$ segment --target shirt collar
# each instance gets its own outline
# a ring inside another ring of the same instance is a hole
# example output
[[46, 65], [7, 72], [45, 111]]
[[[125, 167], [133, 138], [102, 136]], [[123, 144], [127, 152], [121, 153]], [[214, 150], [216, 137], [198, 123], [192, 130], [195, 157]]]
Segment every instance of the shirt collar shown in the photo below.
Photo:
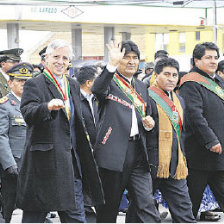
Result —
[[16, 98], [20, 103], [21, 101], [21, 97], [17, 96], [11, 89], [11, 92]]
[[93, 96], [93, 94], [89, 94], [84, 91], [84, 90], [80, 88], [80, 91], [83, 96], [89, 101], [92, 100]]
[[121, 77], [128, 81], [130, 85], [131, 83], [131, 82], [133, 78], [133, 76], [130, 78], [129, 78], [125, 76], [120, 73], [119, 73]]

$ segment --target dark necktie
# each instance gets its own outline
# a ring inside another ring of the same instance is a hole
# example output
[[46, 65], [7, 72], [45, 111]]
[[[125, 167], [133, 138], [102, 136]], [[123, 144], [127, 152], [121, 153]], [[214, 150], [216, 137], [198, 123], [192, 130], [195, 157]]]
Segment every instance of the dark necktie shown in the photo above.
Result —
[[98, 121], [98, 110], [95, 97], [92, 97], [92, 103], [93, 111], [94, 115], [93, 115], [95, 119], [95, 125]]

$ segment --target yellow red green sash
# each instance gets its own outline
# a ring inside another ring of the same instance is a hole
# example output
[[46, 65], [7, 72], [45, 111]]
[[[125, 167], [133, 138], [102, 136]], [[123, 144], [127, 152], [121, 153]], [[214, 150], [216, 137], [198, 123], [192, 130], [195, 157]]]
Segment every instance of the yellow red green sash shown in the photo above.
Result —
[[134, 88], [121, 77], [116, 73], [115, 73], [113, 77], [113, 79], [117, 85], [122, 91], [129, 99], [132, 103], [136, 109], [137, 109], [141, 116], [141, 117], [145, 117], [146, 115], [146, 104], [139, 94], [138, 94]]
[[224, 100], [224, 90], [214, 81], [195, 72], [191, 72], [183, 76], [180, 82], [179, 86], [182, 86], [185, 82], [190, 81], [196, 82], [203, 86], [209, 90], [214, 93], [218, 96], [223, 100]]
[[182, 122], [181, 117], [176, 107], [171, 99], [160, 89], [155, 86], [151, 86], [148, 91], [149, 95], [163, 110], [168, 116], [170, 120], [173, 127], [177, 134], [179, 142], [180, 142], [182, 127]]
[[65, 75], [63, 75], [65, 86], [65, 93], [64, 93], [59, 84], [53, 75], [48, 68], [45, 68], [43, 72], [44, 75], [55, 85], [62, 97], [65, 101], [69, 98], [70, 92], [70, 88], [68, 80]]
[[69, 102], [70, 88], [68, 80], [66, 76], [64, 74], [63, 76], [65, 87], [65, 92], [62, 90], [59, 84], [52, 73], [50, 71], [48, 68], [45, 68], [43, 72], [43, 73], [45, 76], [46, 77], [53, 83], [59, 92], [63, 99], [65, 103], [65, 109], [69, 120], [71, 116], [71, 114]]

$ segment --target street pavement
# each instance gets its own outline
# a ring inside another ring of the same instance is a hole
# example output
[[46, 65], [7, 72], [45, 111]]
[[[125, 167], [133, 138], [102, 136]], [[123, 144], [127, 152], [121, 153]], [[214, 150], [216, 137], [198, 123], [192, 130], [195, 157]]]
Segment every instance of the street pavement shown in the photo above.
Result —
[[[22, 211], [18, 209], [16, 209], [13, 214], [12, 218], [11, 223], [21, 223], [22, 215]], [[124, 223], [125, 221], [125, 214], [120, 212], [117, 218], [117, 223]], [[165, 220], [162, 220], [163, 223], [172, 223], [171, 217], [169, 213]], [[57, 213], [55, 211], [56, 217], [51, 219], [53, 223], [60, 223], [60, 221]], [[220, 223], [224, 223], [224, 214], [222, 213], [218, 213], [221, 215], [221, 219], [218, 221], [216, 222]], [[160, 212], [168, 211], [168, 210], [161, 206], [159, 208]], [[203, 224], [204, 223], [208, 224], [210, 222], [202, 222], [198, 220], [197, 220], [198, 222]]]

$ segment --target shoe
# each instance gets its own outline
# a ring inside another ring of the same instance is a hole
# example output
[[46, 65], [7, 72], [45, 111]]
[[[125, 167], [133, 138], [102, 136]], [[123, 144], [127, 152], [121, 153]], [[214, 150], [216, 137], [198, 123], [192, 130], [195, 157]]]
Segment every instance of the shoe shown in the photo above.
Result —
[[167, 211], [160, 213], [160, 217], [162, 221], [163, 220], [167, 217], [168, 213]]
[[127, 213], [128, 208], [123, 208], [125, 209], [120, 209], [119, 212], [126, 213]]
[[217, 221], [221, 219], [221, 216], [220, 215], [213, 212], [207, 211], [205, 212], [201, 212], [200, 217], [200, 221]]
[[53, 223], [53, 222], [50, 218], [46, 217], [44, 223]]

